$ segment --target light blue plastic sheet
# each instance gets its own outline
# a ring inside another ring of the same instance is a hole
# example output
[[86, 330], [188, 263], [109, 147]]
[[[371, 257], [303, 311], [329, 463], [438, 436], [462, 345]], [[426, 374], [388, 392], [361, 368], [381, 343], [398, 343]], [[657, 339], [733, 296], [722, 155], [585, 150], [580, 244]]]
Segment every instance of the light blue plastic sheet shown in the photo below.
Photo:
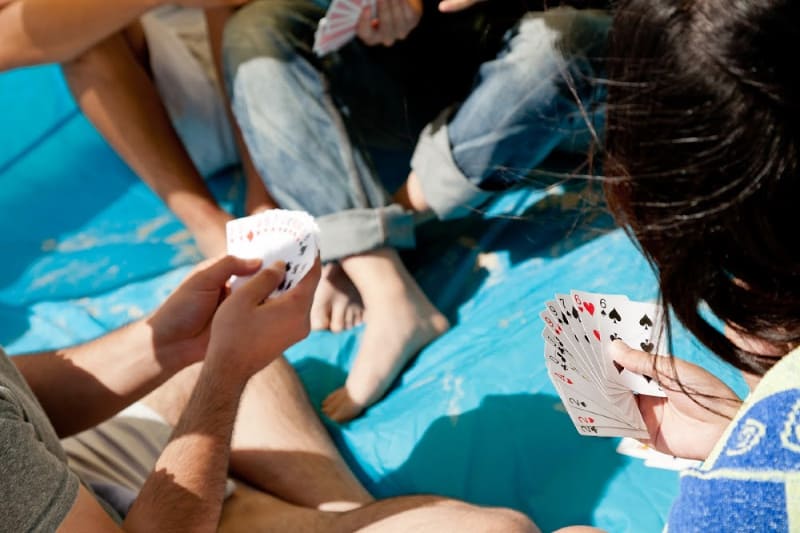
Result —
[[[678, 483], [676, 472], [646, 468], [641, 461], [616, 454], [617, 439], [578, 437], [545, 373], [539, 312], [554, 293], [577, 289], [626, 294], [632, 299], [652, 299], [656, 293], [654, 279], [641, 255], [604, 212], [596, 184], [580, 181], [570, 187], [519, 190], [500, 197], [486, 212], [464, 220], [420, 227], [418, 249], [403, 255], [420, 284], [453, 323], [453, 329], [422, 351], [383, 400], [347, 426], [327, 425], [346, 457], [366, 485], [378, 496], [432, 492], [483, 504], [509, 506], [529, 514], [545, 531], [573, 523], [593, 524], [613, 532], [660, 532]], [[22, 70], [0, 76], [0, 247], [0, 342], [11, 354], [56, 347], [91, 339], [148, 313], [171, 291], [200, 256], [189, 233], [151, 192], [133, 175], [78, 112], [55, 67]], [[362, 328], [341, 334], [315, 333], [288, 352], [316, 407], [331, 390], [341, 385], [355, 353]], [[713, 360], [680, 330], [675, 339], [675, 353], [710, 367], [742, 393], [744, 385], [733, 370]], [[211, 178], [210, 186], [228, 209], [239, 211], [243, 186], [236, 172]]]

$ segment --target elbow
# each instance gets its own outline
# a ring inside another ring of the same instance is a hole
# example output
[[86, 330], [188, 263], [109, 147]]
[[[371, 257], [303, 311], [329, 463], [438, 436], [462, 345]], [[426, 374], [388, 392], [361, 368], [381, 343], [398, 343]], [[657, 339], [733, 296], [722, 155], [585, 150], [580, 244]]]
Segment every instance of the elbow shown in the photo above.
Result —
[[47, 53], [40, 50], [22, 46], [16, 47], [12, 45], [6, 46], [7, 43], [3, 43], [4, 46], [0, 50], [0, 73], [18, 68], [37, 66], [39, 65], [56, 63], [60, 64], [72, 62], [73, 60], [78, 59], [80, 55], [59, 52]]
[[[0, 47], [0, 72], [3, 72], [17, 68], [25, 65], [19, 61], [19, 56], [18, 52], [12, 44], [7, 42], [4, 42], [2, 47]], [[0, 37], [0, 41], [4, 41], [2, 37]]]
[[39, 51], [31, 47], [16, 43], [10, 39], [7, 40], [0, 36], [0, 42], [4, 42], [0, 50], [0, 73], [17, 68], [37, 65], [49, 62]]

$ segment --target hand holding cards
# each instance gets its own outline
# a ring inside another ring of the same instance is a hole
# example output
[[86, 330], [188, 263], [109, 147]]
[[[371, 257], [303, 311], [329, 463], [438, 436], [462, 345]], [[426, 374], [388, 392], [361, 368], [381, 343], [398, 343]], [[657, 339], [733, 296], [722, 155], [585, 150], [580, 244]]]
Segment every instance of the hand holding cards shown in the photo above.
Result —
[[652, 353], [664, 353], [664, 337], [662, 329], [663, 311], [655, 304], [633, 302], [621, 295], [606, 295], [572, 291], [569, 295], [557, 294], [554, 300], [546, 302], [546, 309], [539, 315], [546, 324], [541, 336], [545, 339], [545, 360], [550, 377], [575, 426], [582, 435], [605, 436], [649, 437], [635, 398], [634, 393], [658, 396], [665, 396], [656, 381], [648, 377], [633, 373], [615, 364], [608, 355], [608, 348], [614, 340], [619, 339], [637, 349]]
[[314, 38], [313, 51], [319, 56], [323, 56], [342, 47], [355, 37], [360, 16], [365, 8], [369, 7], [374, 17], [376, 10], [376, 0], [332, 0], [324, 18], [320, 19]]
[[[277, 261], [283, 261], [286, 265], [286, 274], [283, 281], [270, 297], [276, 296], [289, 290], [301, 280], [313, 266], [318, 254], [319, 246], [319, 230], [313, 218], [306, 212], [274, 209], [262, 212], [258, 214], [229, 221], [226, 226], [228, 254], [238, 257], [262, 259], [262, 270]], [[231, 289], [235, 290], [249, 278], [235, 277], [231, 279]]]

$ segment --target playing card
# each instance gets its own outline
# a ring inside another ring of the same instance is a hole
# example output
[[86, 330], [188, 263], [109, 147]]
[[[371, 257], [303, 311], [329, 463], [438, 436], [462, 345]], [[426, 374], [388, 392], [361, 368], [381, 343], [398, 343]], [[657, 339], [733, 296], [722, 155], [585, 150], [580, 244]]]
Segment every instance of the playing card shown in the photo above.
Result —
[[633, 457], [644, 460], [645, 466], [672, 470], [682, 470], [686, 468], [698, 466], [701, 462], [696, 460], [682, 458], [662, 453], [649, 446], [634, 439], [628, 437], [621, 439], [616, 449], [617, 453]]
[[577, 358], [562, 346], [557, 345], [558, 339], [552, 336], [552, 332], [546, 327], [541, 334], [547, 341], [545, 345], [545, 360], [549, 376], [567, 409], [584, 411], [588, 414], [595, 414], [616, 421], [611, 427], [624, 427], [628, 429], [644, 430], [645, 426], [633, 396], [629, 391], [607, 391], [587, 377]]
[[566, 370], [551, 358], [547, 364], [548, 374], [564, 404], [573, 410], [580, 411], [590, 415], [601, 415], [615, 421], [614, 425], [641, 429], [645, 427], [643, 421], [628, 409], [624, 411], [621, 406], [625, 402], [619, 402], [602, 395], [601, 391], [574, 372], [570, 367]]
[[[577, 407], [583, 403], [589, 403], [577, 394], [568, 392], [562, 383], [554, 382], [555, 387], [570, 418], [580, 434], [588, 436], [626, 436], [636, 438], [647, 438], [648, 434], [642, 421], [640, 426], [635, 426], [624, 420], [620, 420], [605, 413], [598, 413]], [[572, 398], [572, 401], [564, 401], [565, 398]]]
[[655, 452], [657, 455], [647, 458], [644, 463], [647, 467], [679, 471], [684, 469], [697, 467], [702, 463], [701, 461], [677, 457]]
[[376, 17], [376, 0], [333, 0], [329, 6], [324, 17], [319, 22], [315, 34], [313, 46], [313, 51], [320, 57], [339, 49], [355, 37], [359, 19], [364, 8], [368, 6], [372, 12], [372, 16]]
[[644, 460], [651, 456], [654, 452], [659, 453], [650, 446], [630, 437], [621, 439], [616, 448], [616, 452], [620, 454]]
[[614, 380], [637, 393], [663, 397], [665, 394], [653, 376], [643, 376], [629, 371], [614, 364], [606, 353], [608, 346], [616, 339], [620, 339], [633, 348], [650, 353], [665, 355], [666, 349], [666, 337], [662, 327], [663, 319], [663, 312], [656, 304], [626, 301], [612, 307], [607, 316], [598, 319], [604, 357], [609, 374], [608, 378]]
[[[573, 325], [573, 319], [571, 314], [558, 299], [558, 294], [556, 300], [546, 302], [545, 308], [545, 313], [549, 315], [550, 321], [554, 326], [554, 332], [567, 346], [574, 355], [581, 360], [581, 368], [590, 375], [593, 380], [600, 386], [605, 380], [603, 375], [599, 373], [595, 366], [595, 362], [591, 353], [586, 351], [584, 346], [579, 336], [582, 332], [582, 327], [578, 324]], [[543, 318], [546, 324], [549, 322]]]
[[[279, 286], [269, 297], [273, 297], [288, 291], [298, 283], [312, 267], [318, 254], [319, 244], [319, 230], [313, 218], [307, 212], [274, 209], [265, 211], [258, 214], [229, 221], [226, 226], [227, 250], [230, 255], [243, 258], [262, 258], [262, 270], [277, 261], [283, 261], [287, 267], [284, 279]], [[235, 290], [250, 277], [235, 277], [231, 278], [231, 289]]]
[[[593, 353], [603, 352], [604, 340], [599, 326], [601, 319], [607, 316], [609, 306], [618, 307], [622, 307], [630, 303], [626, 296], [618, 295], [604, 295], [572, 290], [570, 294], [570, 300], [576, 311], [581, 318], [581, 323], [584, 329], [585, 336]], [[613, 365], [604, 357], [598, 363], [603, 377], [607, 380], [614, 376]]]
[[570, 295], [556, 294], [554, 300], [546, 302], [545, 309], [539, 314], [546, 325], [541, 335], [545, 341], [545, 360], [549, 376], [576, 428], [582, 435], [648, 438], [648, 433], [637, 404], [635, 394], [664, 395], [656, 380], [629, 371], [614, 363], [608, 354], [608, 348], [614, 339], [621, 339], [633, 347], [655, 353], [664, 353], [665, 338], [661, 331], [663, 317], [660, 308], [654, 304], [629, 301], [626, 296], [596, 294], [583, 291], [571, 291]]

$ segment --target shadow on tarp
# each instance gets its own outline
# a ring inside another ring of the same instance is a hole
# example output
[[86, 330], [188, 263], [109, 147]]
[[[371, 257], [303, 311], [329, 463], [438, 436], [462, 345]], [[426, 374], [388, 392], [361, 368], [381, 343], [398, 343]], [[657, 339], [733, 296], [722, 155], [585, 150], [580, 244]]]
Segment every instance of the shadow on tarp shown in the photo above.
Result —
[[503, 195], [498, 201], [506, 203], [508, 214], [477, 213], [466, 217], [444, 222], [435, 221], [424, 224], [417, 230], [417, 248], [402, 251], [402, 257], [419, 283], [437, 307], [453, 322], [461, 305], [470, 300], [488, 278], [487, 266], [494, 265], [507, 271], [520, 263], [537, 259], [552, 259], [573, 253], [581, 247], [613, 230], [616, 226], [597, 196], [597, 185], [576, 179], [561, 185], [558, 190], [528, 189], [521, 188]]
[[375, 491], [379, 496], [418, 493], [436, 493], [483, 505], [509, 507], [527, 514], [546, 532], [570, 524], [592, 524], [592, 513], [602, 498], [608, 481], [624, 461], [615, 451], [616, 441], [612, 439], [597, 439], [582, 437], [578, 434], [557, 397], [544, 394], [514, 394], [505, 396], [491, 395], [484, 397], [478, 408], [453, 416], [442, 416], [426, 429], [408, 458], [401, 466], [376, 484]]
[[[417, 427], [441, 404], [430, 399], [429, 393], [421, 392], [417, 398], [408, 394], [403, 395], [405, 417], [393, 420], [377, 420], [374, 413], [368, 414], [370, 431], [382, 431], [373, 441], [383, 446], [375, 455], [386, 463], [400, 465], [374, 478], [364, 470], [348, 445], [348, 439], [359, 439], [358, 433], [367, 429], [355, 424], [339, 426], [322, 417], [328, 429], [351, 468], [374, 495], [381, 498], [411, 494], [438, 494], [482, 505], [510, 507], [529, 515], [545, 532], [569, 524], [590, 524], [608, 481], [625, 462], [615, 451], [616, 439], [593, 439], [579, 436], [556, 396], [543, 393], [531, 394], [485, 395], [476, 408], [450, 416], [441, 411], [425, 429]], [[346, 375], [343, 370], [322, 360], [309, 357], [293, 363], [317, 410], [323, 398], [344, 382]], [[412, 448], [404, 447], [408, 437], [415, 441]], [[396, 403], [397, 398], [385, 400]], [[398, 462], [397, 454], [404, 454]]]

